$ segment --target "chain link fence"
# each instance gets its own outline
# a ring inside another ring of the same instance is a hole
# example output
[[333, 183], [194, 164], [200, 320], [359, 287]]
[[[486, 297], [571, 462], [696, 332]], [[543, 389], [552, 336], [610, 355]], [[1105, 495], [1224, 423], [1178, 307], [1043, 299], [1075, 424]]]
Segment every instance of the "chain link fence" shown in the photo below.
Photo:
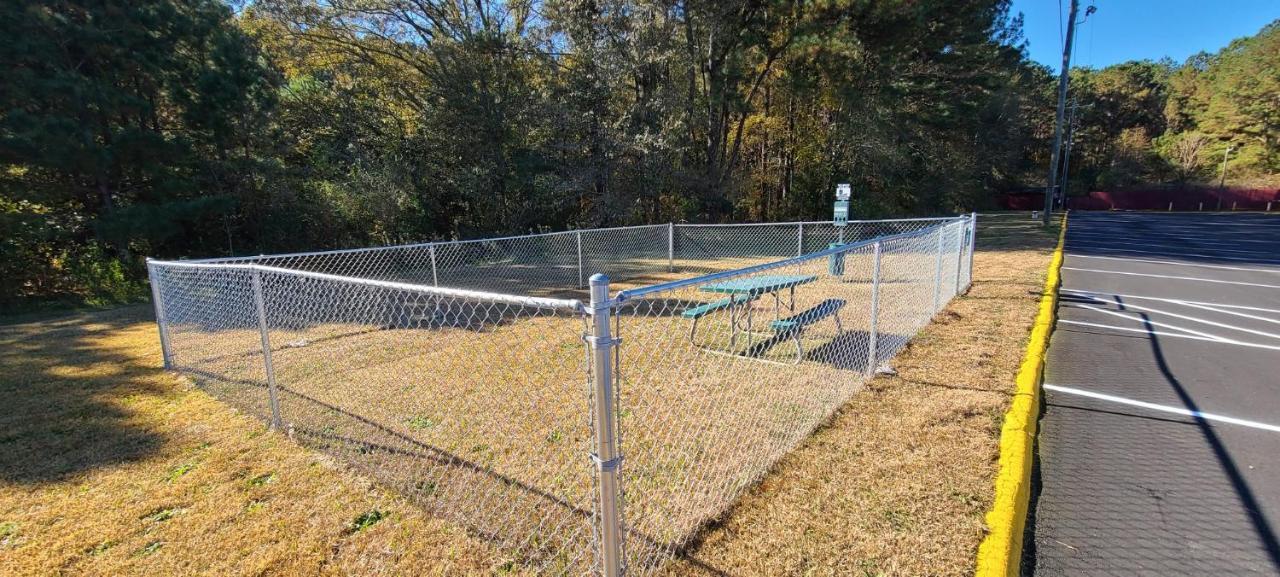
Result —
[[843, 403], [972, 278], [973, 217], [945, 219], [747, 225], [656, 225], [355, 250], [148, 264], [166, 366], [190, 375], [203, 389], [304, 444], [336, 457], [509, 552], [521, 568], [547, 574], [648, 574], [656, 571]]

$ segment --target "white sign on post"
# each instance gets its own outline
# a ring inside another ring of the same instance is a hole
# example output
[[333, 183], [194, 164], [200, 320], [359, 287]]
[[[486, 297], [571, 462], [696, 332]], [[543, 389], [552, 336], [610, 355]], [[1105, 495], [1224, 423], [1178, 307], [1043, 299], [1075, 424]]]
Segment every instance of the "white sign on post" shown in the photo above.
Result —
[[[833, 206], [833, 224], [837, 227], [843, 227], [847, 225], [849, 213], [849, 200], [851, 196], [851, 185], [847, 183], [841, 183], [837, 185], [836, 196], [837, 199]], [[843, 242], [843, 233], [841, 233], [841, 242]]]

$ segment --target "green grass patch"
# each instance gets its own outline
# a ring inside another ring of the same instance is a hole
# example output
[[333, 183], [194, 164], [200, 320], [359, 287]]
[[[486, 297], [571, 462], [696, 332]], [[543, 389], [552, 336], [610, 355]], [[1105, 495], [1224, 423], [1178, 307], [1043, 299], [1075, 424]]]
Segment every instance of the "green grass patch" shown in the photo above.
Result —
[[348, 528], [348, 533], [354, 533], [359, 532], [373, 525], [386, 518], [388, 514], [378, 509], [372, 509], [356, 517], [350, 524]]
[[184, 512], [185, 508], [164, 508], [145, 515], [142, 518], [149, 521], [158, 523], [161, 522], [166, 521]]
[[166, 481], [171, 483], [175, 481], [193, 470], [197, 465], [193, 463], [183, 463], [171, 469], [166, 476]]
[[434, 428], [436, 425], [436, 421], [424, 415], [415, 415], [406, 420], [407, 425], [412, 429], [421, 430]]

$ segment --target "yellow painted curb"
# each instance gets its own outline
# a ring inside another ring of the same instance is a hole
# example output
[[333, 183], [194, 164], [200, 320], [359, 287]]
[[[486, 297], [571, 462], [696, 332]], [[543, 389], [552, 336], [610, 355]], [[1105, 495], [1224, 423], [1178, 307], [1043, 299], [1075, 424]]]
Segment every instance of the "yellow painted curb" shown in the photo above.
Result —
[[1055, 319], [1067, 222], [1064, 215], [1057, 246], [1050, 263], [1038, 312], [1021, 366], [1016, 378], [1016, 390], [1010, 407], [1005, 414], [1000, 441], [999, 469], [995, 483], [995, 497], [991, 510], [986, 514], [987, 536], [979, 546], [975, 573], [976, 577], [1014, 577], [1019, 576], [1023, 545], [1023, 535], [1028, 511], [1034, 446], [1037, 429], [1045, 354]]

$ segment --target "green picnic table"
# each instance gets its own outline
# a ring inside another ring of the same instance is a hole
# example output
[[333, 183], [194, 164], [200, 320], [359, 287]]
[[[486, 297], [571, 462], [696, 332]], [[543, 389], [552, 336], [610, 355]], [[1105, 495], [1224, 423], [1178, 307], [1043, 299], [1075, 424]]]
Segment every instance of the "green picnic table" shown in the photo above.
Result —
[[750, 347], [753, 324], [752, 302], [763, 295], [772, 293], [775, 303], [775, 321], [780, 320], [783, 304], [780, 293], [785, 290], [789, 292], [788, 311], [794, 312], [796, 287], [817, 280], [817, 275], [757, 275], [700, 286], [700, 291], [730, 295], [725, 299], [709, 303], [702, 307], [714, 307], [702, 314], [721, 308], [727, 308], [730, 314], [730, 325], [731, 329], [730, 344], [731, 349], [735, 346], [741, 313], [739, 309], [745, 308], [745, 332]]

